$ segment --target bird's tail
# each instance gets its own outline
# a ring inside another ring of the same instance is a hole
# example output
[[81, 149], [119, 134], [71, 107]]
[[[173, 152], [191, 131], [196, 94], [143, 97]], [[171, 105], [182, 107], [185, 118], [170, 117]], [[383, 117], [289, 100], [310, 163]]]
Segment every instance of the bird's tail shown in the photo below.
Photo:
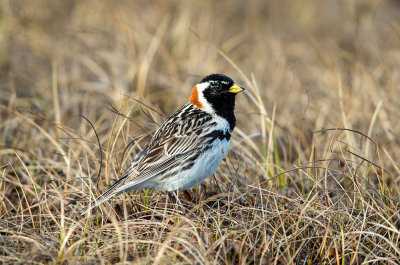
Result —
[[119, 190], [119, 188], [123, 186], [125, 182], [125, 181], [128, 176], [130, 172], [128, 171], [116, 182], [105, 192], [101, 195], [93, 202], [89, 205], [80, 210], [80, 215], [85, 215], [87, 212], [101, 204], [114, 196], [124, 191]]

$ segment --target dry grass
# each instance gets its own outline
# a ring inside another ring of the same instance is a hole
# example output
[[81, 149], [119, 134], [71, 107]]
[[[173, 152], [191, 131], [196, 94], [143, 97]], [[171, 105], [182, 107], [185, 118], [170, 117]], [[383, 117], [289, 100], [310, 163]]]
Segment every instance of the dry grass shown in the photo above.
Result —
[[[400, 264], [400, 222], [399, 218], [400, 172], [400, 122], [400, 7], [397, 1], [382, 0], [326, 1], [310, 0], [262, 1], [32, 1], [2, 0], [0, 6], [0, 263], [76, 263], [205, 264]], [[90, 216], [80, 217], [75, 214], [75, 209], [86, 204], [117, 178], [156, 128], [154, 121], [160, 122], [186, 101], [192, 85], [211, 72], [226, 73], [249, 90], [237, 98], [237, 124], [229, 154], [215, 176], [206, 181], [208, 199], [194, 204], [183, 199], [181, 205], [171, 203], [163, 192], [144, 190], [118, 196]], [[94, 124], [101, 144], [102, 161], [95, 134], [89, 123], [78, 115], [83, 115]], [[67, 203], [83, 197], [73, 206]]]

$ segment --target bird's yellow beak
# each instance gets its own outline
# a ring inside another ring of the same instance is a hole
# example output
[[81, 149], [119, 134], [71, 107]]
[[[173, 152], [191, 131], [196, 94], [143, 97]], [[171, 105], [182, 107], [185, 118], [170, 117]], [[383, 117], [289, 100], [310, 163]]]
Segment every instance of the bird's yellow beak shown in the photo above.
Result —
[[231, 93], [235, 93], [235, 94], [244, 91], [242, 90], [246, 90], [244, 88], [239, 86], [235, 84], [229, 88], [229, 92]]

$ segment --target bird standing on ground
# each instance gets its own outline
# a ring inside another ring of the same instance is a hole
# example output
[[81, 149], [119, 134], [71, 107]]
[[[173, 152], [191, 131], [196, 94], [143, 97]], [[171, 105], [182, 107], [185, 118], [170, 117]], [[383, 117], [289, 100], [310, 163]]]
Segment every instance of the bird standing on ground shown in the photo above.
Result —
[[157, 130], [144, 150], [137, 155], [129, 168], [118, 181], [92, 203], [81, 211], [81, 216], [93, 208], [114, 196], [121, 193], [142, 188], [154, 188], [165, 191], [181, 191], [189, 189], [199, 184], [206, 178], [215, 173], [227, 152], [230, 141], [231, 134], [235, 126], [236, 120], [234, 115], [235, 95], [245, 89], [235, 84], [231, 78], [221, 74], [212, 74], [202, 79], [193, 89], [188, 102], [168, 118]]

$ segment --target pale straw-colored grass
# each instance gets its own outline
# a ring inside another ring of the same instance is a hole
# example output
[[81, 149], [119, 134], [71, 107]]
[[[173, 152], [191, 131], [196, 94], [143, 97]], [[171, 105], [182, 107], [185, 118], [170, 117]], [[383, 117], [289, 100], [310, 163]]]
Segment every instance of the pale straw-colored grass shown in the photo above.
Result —
[[[400, 264], [400, 223], [399, 219], [400, 157], [400, 84], [400, 7], [396, 1], [383, 0], [327, 1], [307, 0], [271, 1], [34, 1], [5, 0], [0, 3], [0, 213], [0, 263], [103, 264], [119, 263], [158, 264]], [[191, 87], [204, 76], [214, 72], [224, 73], [247, 88], [247, 93], [238, 94], [236, 111], [237, 123], [228, 155], [215, 175], [206, 181], [207, 198], [194, 203], [181, 198], [181, 204], [172, 202], [165, 193], [153, 190], [141, 190], [117, 196], [86, 216], [80, 217], [75, 210], [86, 205], [118, 178], [160, 123], [187, 100]]]

